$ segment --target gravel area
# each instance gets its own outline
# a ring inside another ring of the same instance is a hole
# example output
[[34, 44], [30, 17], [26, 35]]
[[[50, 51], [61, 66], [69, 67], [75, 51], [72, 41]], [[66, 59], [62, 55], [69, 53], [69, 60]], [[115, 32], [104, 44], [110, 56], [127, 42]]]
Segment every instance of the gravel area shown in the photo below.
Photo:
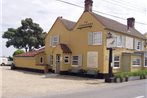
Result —
[[41, 98], [41, 96], [50, 95], [52, 95], [64, 93], [69, 93], [86, 90], [92, 88], [101, 86], [106, 85], [104, 82], [104, 80], [96, 79], [83, 78], [79, 77], [69, 76], [53, 74], [47, 74], [45, 75], [41, 73], [30, 72], [21, 70], [10, 70], [10, 68], [9, 66], [5, 66], [1, 67], [0, 65], [0, 80], [3, 80], [1, 81], [0, 82], [0, 88], [2, 88], [2, 90], [0, 90], [0, 94], [2, 97], [3, 98], [38, 98], [36, 97]]

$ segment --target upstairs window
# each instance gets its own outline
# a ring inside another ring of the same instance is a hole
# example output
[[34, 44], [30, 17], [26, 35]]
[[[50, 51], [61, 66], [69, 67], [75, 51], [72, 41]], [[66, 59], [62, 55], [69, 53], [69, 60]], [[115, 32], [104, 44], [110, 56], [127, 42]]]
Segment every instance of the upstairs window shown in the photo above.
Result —
[[90, 32], [92, 33], [88, 33], [88, 45], [102, 45], [102, 33], [100, 32]]
[[143, 41], [136, 39], [135, 40], [135, 49], [141, 51], [139, 50], [144, 50], [144, 41]]
[[125, 47], [129, 49], [134, 49], [134, 39], [130, 37], [126, 36]]
[[51, 36], [50, 39], [50, 46], [54, 47], [57, 46], [58, 42], [59, 44], [59, 35], [55, 35], [57, 36]]
[[117, 47], [125, 47], [125, 36], [120, 35], [116, 35], [116, 43]]

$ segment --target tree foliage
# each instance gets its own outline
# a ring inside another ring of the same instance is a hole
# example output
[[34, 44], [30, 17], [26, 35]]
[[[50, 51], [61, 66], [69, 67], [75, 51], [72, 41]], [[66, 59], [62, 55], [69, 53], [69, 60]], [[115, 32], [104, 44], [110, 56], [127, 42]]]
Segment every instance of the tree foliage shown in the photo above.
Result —
[[6, 43], [6, 47], [14, 46], [16, 48], [20, 49], [25, 48], [25, 49], [27, 53], [27, 50], [31, 51], [34, 48], [39, 48], [43, 46], [44, 46], [44, 41], [46, 34], [47, 33], [42, 31], [44, 30], [39, 26], [39, 24], [32, 22], [34, 21], [30, 18], [26, 18], [26, 19], [21, 21], [21, 26], [16, 29], [14, 28], [7, 28], [9, 29], [5, 32], [4, 33], [2, 37], [8, 39], [8, 41]]
[[16, 50], [13, 54], [13, 56], [15, 56], [19, 54], [25, 53], [24, 50], [21, 50], [20, 49]]

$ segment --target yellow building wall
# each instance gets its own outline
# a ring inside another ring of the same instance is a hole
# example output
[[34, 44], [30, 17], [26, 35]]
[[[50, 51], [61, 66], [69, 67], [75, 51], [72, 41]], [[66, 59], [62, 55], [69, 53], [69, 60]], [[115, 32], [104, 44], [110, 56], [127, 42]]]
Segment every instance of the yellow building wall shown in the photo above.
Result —
[[[67, 71], [72, 68], [71, 65], [65, 65], [64, 62], [64, 55], [61, 50], [59, 50], [54, 47], [50, 47], [50, 37], [55, 35], [59, 35], [60, 37], [60, 43], [64, 43], [65, 44], [70, 48], [72, 52], [71, 56], [80, 55], [82, 55], [82, 69], [86, 70], [90, 70], [90, 69], [98, 71], [101, 73], [108, 73], [109, 54], [109, 52], [107, 49], [106, 45], [107, 33], [110, 32], [114, 32], [119, 35], [119, 34], [123, 35], [123, 33], [110, 30], [106, 29], [102, 24], [88, 12], [85, 12], [80, 18], [76, 24], [73, 30], [67, 30], [59, 18], [58, 18], [49, 32], [45, 40], [45, 47], [46, 59], [47, 61], [48, 57], [49, 54], [54, 56], [54, 62], [53, 67], [55, 70], [55, 57], [58, 50], [58, 54], [61, 54], [62, 58], [61, 71]], [[88, 45], [88, 33], [90, 33], [91, 32], [102, 32], [102, 45]], [[98, 52], [98, 67], [94, 69], [92, 68], [88, 68], [87, 65], [87, 53], [89, 52]], [[113, 69], [113, 71], [114, 73], [122, 71], [122, 53], [125, 52], [131, 53], [135, 52], [134, 50], [119, 48], [120, 49], [116, 49], [113, 51], [113, 55], [120, 55], [120, 60], [121, 58], [120, 65], [121, 67], [117, 69]], [[81, 25], [86, 23], [92, 23], [92, 27], [78, 29], [80, 26]], [[134, 67], [131, 71], [135, 70]], [[128, 34], [127, 36], [129, 36]], [[57, 52], [54, 52], [55, 51]]]
[[[29, 68], [33, 69], [44, 70], [44, 68], [45, 66], [40, 63], [40, 58], [43, 57], [44, 58], [45, 57], [44, 54], [39, 54], [41, 55], [38, 55], [34, 57], [14, 57], [14, 63], [16, 67], [25, 68]], [[45, 64], [45, 63], [44, 62], [44, 64]]]

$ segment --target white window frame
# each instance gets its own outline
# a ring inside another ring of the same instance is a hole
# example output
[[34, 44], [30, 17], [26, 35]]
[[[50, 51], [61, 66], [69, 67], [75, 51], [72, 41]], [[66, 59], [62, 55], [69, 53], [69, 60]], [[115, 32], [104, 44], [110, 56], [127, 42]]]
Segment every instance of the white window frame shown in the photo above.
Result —
[[[113, 68], [116, 69], [120, 68], [120, 56], [118, 55], [114, 55], [113, 60]], [[116, 68], [115, 63], [119, 63], [119, 66], [117, 67]], [[118, 57], [118, 60], [115, 59], [115, 57]]]
[[102, 45], [102, 32], [92, 32], [88, 33], [88, 44], [91, 45]]
[[123, 37], [120, 35], [116, 35], [116, 37], [117, 47], [123, 47]]
[[[132, 61], [132, 66], [136, 67], [140, 67], [141, 66], [141, 58], [133, 58]], [[138, 64], [137, 60], [139, 60], [139, 62], [140, 64]], [[134, 61], [136, 63], [137, 61], [137, 64], [134, 64]]]
[[[70, 55], [64, 55], [64, 64], [70, 64]], [[68, 62], [65, 62], [66, 59]]]
[[50, 43], [51, 45], [49, 46], [56, 47], [59, 42], [59, 35], [54, 35], [56, 36], [51, 36], [50, 39], [51, 42]]
[[142, 51], [140, 50], [144, 50], [144, 41], [137, 39], [135, 39], [135, 50]]
[[[71, 61], [72, 68], [73, 67], [78, 67], [82, 66], [83, 61], [82, 60], [82, 55], [73, 55]], [[79, 58], [76, 60], [72, 59], [76, 56]], [[73, 62], [77, 62], [77, 64], [73, 64]]]
[[[79, 61], [79, 57], [80, 56], [72, 56], [72, 65], [74, 66], [78, 66]], [[75, 61], [74, 57], [77, 57], [78, 59], [76, 60]], [[73, 62], [77, 62], [77, 64], [73, 64]]]

